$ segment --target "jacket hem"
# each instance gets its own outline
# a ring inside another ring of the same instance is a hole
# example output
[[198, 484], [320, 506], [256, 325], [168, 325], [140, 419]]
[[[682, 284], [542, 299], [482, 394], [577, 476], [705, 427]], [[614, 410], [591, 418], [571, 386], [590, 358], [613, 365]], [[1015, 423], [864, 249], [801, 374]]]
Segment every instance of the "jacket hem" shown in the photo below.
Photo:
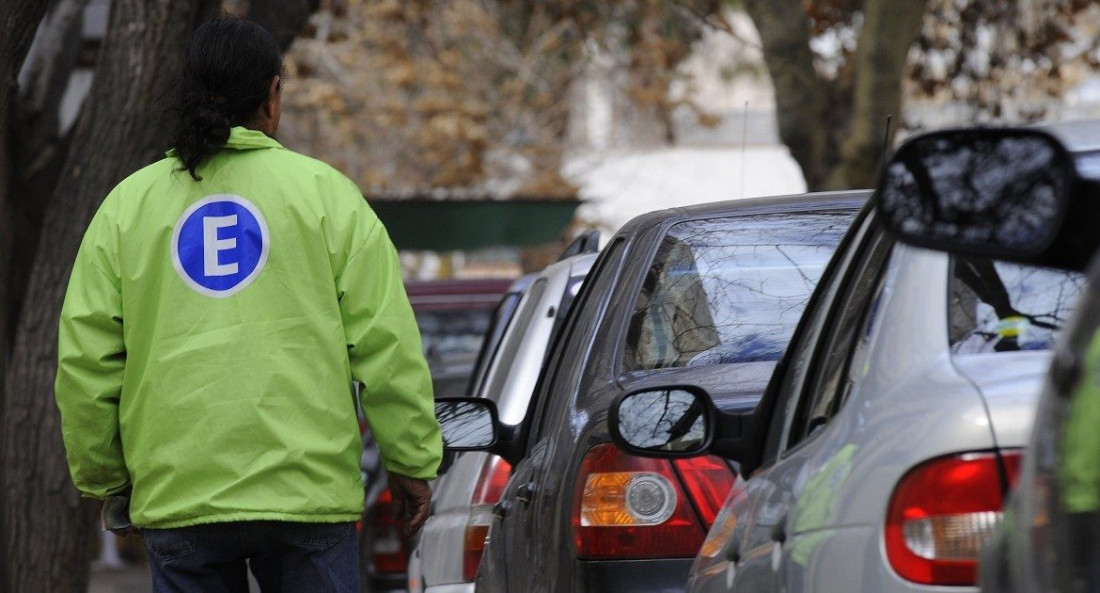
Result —
[[242, 522], [253, 521], [278, 521], [298, 523], [333, 523], [356, 522], [362, 518], [361, 514], [351, 513], [309, 514], [296, 514], [276, 512], [248, 512], [223, 513], [178, 519], [150, 522], [138, 520], [134, 521], [135, 525], [141, 528], [160, 529], [169, 529], [216, 523]]

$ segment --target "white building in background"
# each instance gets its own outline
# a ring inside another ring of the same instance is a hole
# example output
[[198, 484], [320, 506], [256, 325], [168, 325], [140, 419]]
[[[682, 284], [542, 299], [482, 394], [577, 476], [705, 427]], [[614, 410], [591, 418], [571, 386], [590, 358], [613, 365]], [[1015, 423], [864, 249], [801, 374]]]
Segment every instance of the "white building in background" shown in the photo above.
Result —
[[634, 216], [658, 209], [731, 199], [805, 192], [806, 186], [800, 169], [779, 139], [775, 117], [774, 91], [764, 65], [755, 28], [746, 14], [738, 12], [729, 16], [734, 34], [710, 29], [696, 46], [693, 56], [681, 67], [692, 81], [675, 92], [690, 97], [704, 111], [719, 118], [716, 127], [701, 126], [695, 113], [685, 107], [673, 115], [675, 146], [664, 145], [664, 129], [654, 119], [638, 112], [623, 97], [622, 71], [611, 59], [598, 57], [577, 91], [577, 107], [572, 118], [571, 138], [574, 146], [567, 159], [565, 175], [580, 186], [580, 197], [588, 202], [577, 213], [584, 223], [600, 228], [607, 236]]

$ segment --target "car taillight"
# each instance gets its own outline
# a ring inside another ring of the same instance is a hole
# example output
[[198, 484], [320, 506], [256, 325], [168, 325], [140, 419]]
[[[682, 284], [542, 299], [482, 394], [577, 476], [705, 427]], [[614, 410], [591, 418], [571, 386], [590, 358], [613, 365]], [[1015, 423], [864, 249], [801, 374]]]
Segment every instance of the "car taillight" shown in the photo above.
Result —
[[917, 583], [935, 585], [972, 585], [976, 583], [978, 557], [982, 548], [989, 540], [1001, 521], [1004, 495], [1014, 481], [1020, 458], [1019, 450], [998, 454], [992, 453], [969, 453], [930, 460], [910, 470], [895, 487], [888, 509], [885, 531], [885, 546], [889, 563], [901, 577]]
[[370, 515], [370, 524], [371, 534], [369, 556], [372, 569], [378, 574], [398, 574], [407, 572], [408, 558], [407, 543], [403, 535], [400, 523], [394, 513], [392, 506], [392, 494], [387, 487], [380, 494]]
[[465, 529], [463, 555], [463, 578], [467, 583], [474, 580], [482, 558], [492, 517], [492, 506], [500, 500], [510, 475], [511, 467], [508, 462], [495, 455], [487, 458], [483, 466], [471, 500], [471, 512]]
[[695, 556], [703, 541], [704, 531], [686, 498], [684, 490], [671, 464], [667, 460], [641, 458], [627, 455], [612, 444], [601, 444], [590, 449], [582, 462], [574, 498], [572, 524], [578, 557], [584, 559], [633, 559]]
[[673, 460], [673, 465], [701, 519], [705, 530], [709, 530], [735, 482], [736, 476], [724, 460], [715, 456], [700, 456]]

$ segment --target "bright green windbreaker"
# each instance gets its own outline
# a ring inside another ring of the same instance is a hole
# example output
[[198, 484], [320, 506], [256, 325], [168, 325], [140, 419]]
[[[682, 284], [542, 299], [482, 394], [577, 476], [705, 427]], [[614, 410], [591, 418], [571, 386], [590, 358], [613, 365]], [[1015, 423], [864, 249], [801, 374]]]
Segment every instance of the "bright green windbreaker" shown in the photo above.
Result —
[[362, 382], [361, 403], [389, 471], [427, 479], [435, 477], [441, 454], [440, 430], [434, 416], [430, 375], [393, 246], [385, 230], [352, 182], [329, 166], [285, 149], [260, 132], [234, 127], [227, 146], [200, 166], [196, 183], [172, 155], [133, 174], [112, 190], [89, 226], [74, 265], [61, 318], [56, 392], [71, 473], [76, 486], [87, 496], [101, 498], [132, 484], [131, 515], [134, 525], [163, 528], [213, 522], [252, 520], [335, 522], [358, 520], [364, 507], [359, 466], [361, 451], [352, 379]]

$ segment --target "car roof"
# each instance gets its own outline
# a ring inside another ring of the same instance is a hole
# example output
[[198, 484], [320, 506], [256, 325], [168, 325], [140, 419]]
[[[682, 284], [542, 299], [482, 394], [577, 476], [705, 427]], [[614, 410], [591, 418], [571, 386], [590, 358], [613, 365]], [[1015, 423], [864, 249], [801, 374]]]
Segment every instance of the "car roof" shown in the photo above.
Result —
[[482, 278], [480, 279], [456, 279], [421, 281], [410, 281], [406, 283], [406, 289], [411, 304], [416, 311], [446, 310], [471, 308], [491, 309], [515, 280], [511, 278]]
[[1078, 120], [1074, 121], [1068, 121], [1048, 122], [1036, 125], [1036, 128], [1052, 134], [1071, 152], [1078, 153], [1100, 150], [1100, 120]]
[[621, 228], [617, 236], [630, 235], [659, 224], [706, 218], [755, 215], [759, 214], [854, 208], [862, 207], [871, 196], [871, 190], [847, 190], [843, 191], [817, 192], [793, 195], [731, 200], [701, 204], [655, 211], [637, 216]]

